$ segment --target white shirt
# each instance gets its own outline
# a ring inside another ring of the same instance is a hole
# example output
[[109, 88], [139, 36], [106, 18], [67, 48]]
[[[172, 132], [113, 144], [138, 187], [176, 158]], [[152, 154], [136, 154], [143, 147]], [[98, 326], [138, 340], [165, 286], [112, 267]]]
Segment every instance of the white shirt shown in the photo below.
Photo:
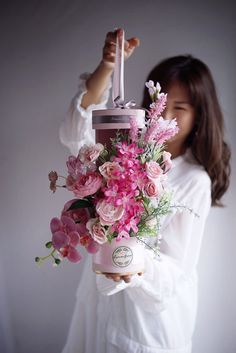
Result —
[[[189, 152], [173, 160], [173, 167], [169, 174], [169, 183], [174, 192], [174, 203], [187, 206], [195, 212], [199, 217], [187, 210], [175, 211], [170, 215], [166, 216], [162, 224], [161, 260], [155, 259], [152, 250], [145, 249], [145, 272], [142, 276], [134, 275], [130, 284], [122, 282], [117, 284], [101, 275], [95, 275], [91, 269], [91, 259], [89, 255], [78, 287], [76, 304], [66, 344], [62, 353], [190, 353], [192, 336], [195, 324], [197, 305], [197, 276], [196, 271], [205, 223], [211, 204], [211, 183], [208, 175], [201, 166], [195, 163]], [[70, 111], [60, 128], [60, 141], [69, 148], [72, 154], [77, 154], [80, 147], [85, 143], [94, 143], [94, 133], [91, 126], [91, 113], [93, 109], [104, 109], [109, 96], [109, 88], [105, 91], [100, 104], [91, 106], [85, 110], [80, 105], [82, 97], [86, 91], [85, 82], [87, 75], [83, 75], [77, 96], [73, 99]]]

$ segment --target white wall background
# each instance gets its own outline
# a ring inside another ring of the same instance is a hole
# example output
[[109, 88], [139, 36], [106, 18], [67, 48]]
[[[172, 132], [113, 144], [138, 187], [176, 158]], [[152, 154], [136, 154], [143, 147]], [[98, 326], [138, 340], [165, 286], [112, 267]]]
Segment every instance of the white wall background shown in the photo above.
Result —
[[[59, 125], [77, 88], [79, 73], [93, 70], [100, 59], [105, 33], [117, 26], [125, 27], [127, 36], [137, 35], [141, 41], [141, 46], [125, 66], [126, 76], [126, 98], [140, 102], [145, 79], [150, 69], [162, 58], [183, 53], [191, 53], [208, 63], [214, 75], [226, 120], [227, 138], [235, 152], [235, 113], [236, 109], [235, 98], [236, 25], [234, 1], [180, 1], [111, 1], [67, 0], [47, 1], [32, 0], [28, 1], [2, 1], [0, 7], [0, 37], [1, 55], [0, 59], [1, 97], [0, 111], [1, 115], [0, 162], [1, 207], [0, 272], [0, 353], [59, 353], [66, 337], [75, 299], [75, 293], [83, 265], [64, 264], [61, 268], [54, 269], [49, 262], [39, 269], [34, 262], [34, 256], [46, 254], [43, 245], [50, 237], [49, 222], [52, 217], [58, 215], [63, 203], [70, 195], [62, 191], [52, 195], [48, 189], [47, 172], [54, 169], [63, 173], [68, 152], [59, 142], [58, 133]], [[207, 226], [199, 266], [200, 281], [199, 288], [199, 311], [194, 341], [193, 353], [234, 353], [236, 349], [235, 325], [236, 317], [235, 301], [236, 289], [234, 270], [236, 266], [235, 250], [236, 246], [234, 205], [235, 201], [235, 158], [231, 186], [225, 198], [226, 208], [212, 210]]]

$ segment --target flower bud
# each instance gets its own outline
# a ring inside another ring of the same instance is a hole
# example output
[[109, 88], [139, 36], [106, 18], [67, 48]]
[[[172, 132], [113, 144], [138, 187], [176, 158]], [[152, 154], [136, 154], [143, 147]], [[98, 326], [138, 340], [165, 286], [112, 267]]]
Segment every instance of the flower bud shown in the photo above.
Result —
[[61, 263], [61, 260], [57, 258], [55, 260], [55, 264], [58, 265]]
[[46, 243], [45, 246], [47, 248], [51, 248], [52, 246], [52, 241], [50, 241]]

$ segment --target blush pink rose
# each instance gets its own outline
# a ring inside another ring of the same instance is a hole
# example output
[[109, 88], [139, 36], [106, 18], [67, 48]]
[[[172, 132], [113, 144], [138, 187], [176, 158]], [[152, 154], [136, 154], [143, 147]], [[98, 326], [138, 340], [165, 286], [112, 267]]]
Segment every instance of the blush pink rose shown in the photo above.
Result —
[[102, 151], [103, 151], [104, 147], [102, 144], [98, 143], [92, 146], [88, 146], [86, 145], [82, 147], [81, 148], [79, 152], [79, 158], [82, 163], [87, 163], [96, 161]]
[[122, 205], [117, 207], [116, 207], [111, 204], [110, 204], [103, 200], [104, 201], [99, 201], [96, 207], [96, 210], [99, 216], [101, 225], [113, 225], [116, 221], [121, 219], [124, 214], [124, 210], [125, 211]]
[[104, 229], [98, 221], [100, 220], [97, 218], [91, 218], [86, 224], [86, 228], [87, 228], [91, 236], [97, 243], [102, 244], [106, 243], [108, 239], [107, 238], [105, 229]]
[[100, 188], [102, 184], [102, 177], [97, 173], [93, 173], [85, 175], [80, 175], [75, 181], [74, 179], [74, 184], [71, 179], [72, 178], [67, 177], [67, 188], [71, 191], [73, 191], [74, 195], [79, 198], [83, 198], [87, 196], [92, 195], [97, 192]]
[[102, 165], [99, 168], [99, 170], [102, 175], [105, 179], [116, 179], [118, 172], [122, 171], [120, 165], [116, 162], [108, 162], [110, 161], [106, 162]]
[[150, 180], [150, 181], [146, 183], [143, 189], [144, 194], [148, 197], [151, 198], [156, 198], [160, 197], [161, 193], [163, 192], [163, 188], [161, 184], [162, 183], [153, 182], [155, 181]]
[[165, 171], [166, 172], [172, 168], [172, 166], [171, 153], [170, 153], [166, 151], [164, 151], [162, 157], [163, 157], [163, 161], [162, 163], [164, 167]]
[[158, 163], [154, 161], [149, 161], [151, 162], [146, 162], [145, 168], [146, 166], [146, 172], [149, 179], [153, 180], [159, 178], [163, 171], [159, 164]]

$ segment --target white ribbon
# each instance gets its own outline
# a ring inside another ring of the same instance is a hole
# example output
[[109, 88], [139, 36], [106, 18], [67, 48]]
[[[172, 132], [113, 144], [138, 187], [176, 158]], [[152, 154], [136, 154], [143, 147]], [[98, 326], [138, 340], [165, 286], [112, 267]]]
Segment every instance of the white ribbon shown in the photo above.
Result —
[[112, 95], [113, 103], [116, 108], [129, 108], [133, 106], [135, 106], [135, 102], [132, 100], [126, 103], [124, 103], [124, 38], [125, 36], [124, 31], [123, 29], [121, 35], [117, 34], [116, 43], [116, 44], [115, 67], [113, 77], [113, 82]]

